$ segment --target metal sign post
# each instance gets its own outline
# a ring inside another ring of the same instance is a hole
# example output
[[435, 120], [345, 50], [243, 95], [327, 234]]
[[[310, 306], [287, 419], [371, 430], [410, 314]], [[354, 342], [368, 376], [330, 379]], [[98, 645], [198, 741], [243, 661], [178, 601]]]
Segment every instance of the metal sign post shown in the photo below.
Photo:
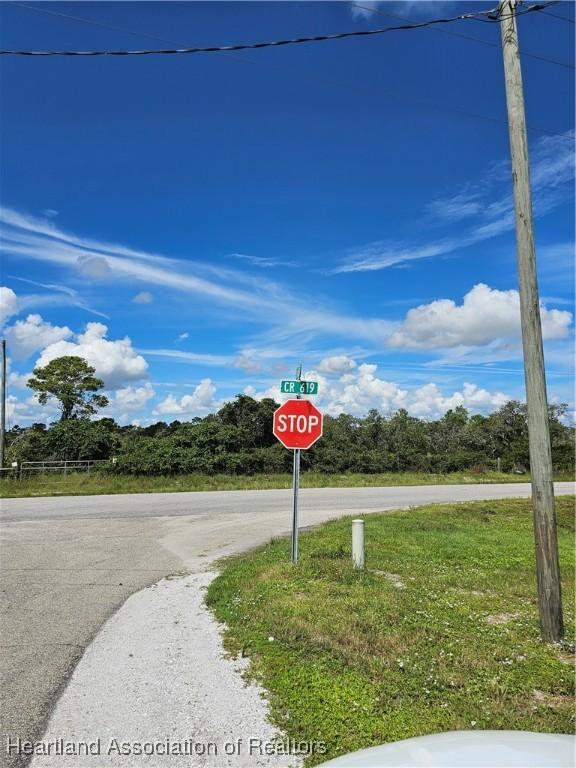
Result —
[[294, 449], [293, 456], [293, 508], [292, 525], [291, 548], [291, 560], [294, 565], [298, 562], [298, 528], [299, 500], [298, 496], [299, 492], [300, 462], [300, 449]]
[[[299, 502], [299, 487], [300, 465], [300, 448], [295, 448], [293, 456], [293, 509], [292, 524], [291, 547], [291, 560], [292, 564], [297, 564], [298, 558]], [[301, 384], [302, 368], [301, 364], [297, 371], [297, 383]], [[299, 393], [296, 397], [297, 400], [302, 399]]]
[[323, 418], [322, 413], [308, 400], [302, 400], [302, 394], [316, 394], [318, 387], [317, 382], [302, 382], [301, 367], [297, 370], [296, 381], [281, 382], [282, 393], [296, 394], [295, 399], [287, 401], [275, 411], [273, 422], [273, 435], [287, 448], [293, 450], [293, 502], [291, 552], [291, 559], [293, 564], [298, 563], [299, 494], [300, 474], [300, 456], [301, 450], [308, 449], [322, 436]]

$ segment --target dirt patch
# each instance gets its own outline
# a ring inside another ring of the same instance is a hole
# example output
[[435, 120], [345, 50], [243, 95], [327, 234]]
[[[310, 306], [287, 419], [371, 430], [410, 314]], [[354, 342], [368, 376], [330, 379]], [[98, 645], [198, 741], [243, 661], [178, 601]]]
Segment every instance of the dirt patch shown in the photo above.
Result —
[[563, 663], [572, 666], [576, 666], [576, 656], [574, 652], [564, 651], [558, 651], [558, 659]]
[[515, 612], [513, 613], [503, 613], [486, 616], [485, 619], [486, 623], [492, 626], [503, 625], [519, 617], [521, 613]]
[[405, 585], [400, 575], [383, 571], [375, 570], [372, 572], [376, 575], [382, 576], [388, 580], [393, 586], [399, 589], [405, 588]]
[[534, 689], [532, 693], [534, 699], [537, 704], [550, 707], [556, 709], [568, 706], [572, 706], [574, 702], [574, 698], [570, 696], [555, 694], [536, 689]]

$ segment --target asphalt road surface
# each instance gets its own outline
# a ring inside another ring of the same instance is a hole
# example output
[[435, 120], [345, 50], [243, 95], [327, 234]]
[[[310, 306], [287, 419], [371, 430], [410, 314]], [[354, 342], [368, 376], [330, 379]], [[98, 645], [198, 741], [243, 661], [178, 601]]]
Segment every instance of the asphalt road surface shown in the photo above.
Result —
[[[0, 596], [1, 625], [0, 650], [1, 764], [12, 768], [26, 764], [26, 758], [7, 755], [7, 739], [35, 740], [41, 736], [53, 706], [84, 651], [106, 619], [120, 607], [130, 594], [170, 574], [201, 570], [220, 557], [249, 548], [289, 532], [291, 519], [291, 491], [260, 491], [154, 494], [20, 499], [2, 499], [0, 506], [0, 569], [3, 584]], [[436, 502], [461, 501], [530, 496], [529, 484], [427, 486], [391, 488], [307, 489], [301, 492], [301, 527], [311, 526], [341, 515], [365, 513]], [[574, 483], [557, 483], [557, 494], [575, 493]]]
[[[291, 506], [292, 490], [261, 490], [256, 491], [191, 492], [89, 496], [13, 499], [2, 499], [0, 506], [0, 521], [26, 520], [30, 521], [63, 518], [76, 520], [80, 518], [142, 518], [191, 515], [214, 516], [255, 513], [284, 515]], [[529, 483], [483, 484], [409, 486], [378, 488], [326, 488], [301, 490], [302, 510], [312, 512], [328, 512], [334, 515], [372, 511], [437, 502], [466, 501], [512, 497], [529, 497], [531, 492]], [[555, 483], [556, 493], [574, 493], [574, 483]]]

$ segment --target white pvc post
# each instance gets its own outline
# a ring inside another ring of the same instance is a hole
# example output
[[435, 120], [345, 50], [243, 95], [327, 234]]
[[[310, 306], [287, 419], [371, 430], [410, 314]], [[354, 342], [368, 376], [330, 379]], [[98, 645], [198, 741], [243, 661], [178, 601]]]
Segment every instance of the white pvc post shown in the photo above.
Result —
[[364, 521], [360, 519], [356, 519], [352, 521], [352, 556], [353, 564], [355, 569], [363, 570], [365, 562], [364, 541]]

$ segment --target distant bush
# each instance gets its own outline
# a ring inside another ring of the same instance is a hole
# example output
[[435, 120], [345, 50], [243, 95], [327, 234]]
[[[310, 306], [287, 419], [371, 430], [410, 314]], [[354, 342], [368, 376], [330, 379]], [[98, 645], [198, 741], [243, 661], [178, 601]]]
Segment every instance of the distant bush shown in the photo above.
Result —
[[[146, 427], [121, 427], [109, 418], [92, 421], [88, 419], [69, 419], [46, 428], [42, 423], [25, 429], [16, 427], [7, 434], [7, 461], [102, 459], [117, 458], [108, 471], [132, 475], [172, 475], [189, 473], [247, 475], [291, 472], [292, 453], [281, 446], [272, 434], [272, 418], [277, 405], [271, 398], [258, 401], [241, 394], [215, 414], [188, 422], [156, 423]], [[362, 419], [341, 413], [338, 417], [325, 416], [324, 437], [301, 456], [303, 469], [325, 473], [448, 472], [494, 470], [499, 458], [502, 472], [525, 471], [529, 466], [526, 406], [512, 400], [488, 416], [470, 416], [462, 406], [448, 412], [439, 420], [427, 421], [412, 417], [404, 409], [387, 418], [374, 409]], [[549, 418], [553, 460], [555, 471], [571, 471], [574, 466], [574, 429], [563, 424], [566, 406], [551, 406]]]
[[71, 460], [106, 459], [116, 454], [121, 448], [122, 443], [119, 428], [113, 420], [108, 418], [97, 421], [86, 419], [69, 419], [57, 422], [48, 429], [41, 425], [34, 425], [32, 428], [20, 431], [9, 444], [7, 455], [9, 461], [36, 461], [45, 460], [58, 461]]

